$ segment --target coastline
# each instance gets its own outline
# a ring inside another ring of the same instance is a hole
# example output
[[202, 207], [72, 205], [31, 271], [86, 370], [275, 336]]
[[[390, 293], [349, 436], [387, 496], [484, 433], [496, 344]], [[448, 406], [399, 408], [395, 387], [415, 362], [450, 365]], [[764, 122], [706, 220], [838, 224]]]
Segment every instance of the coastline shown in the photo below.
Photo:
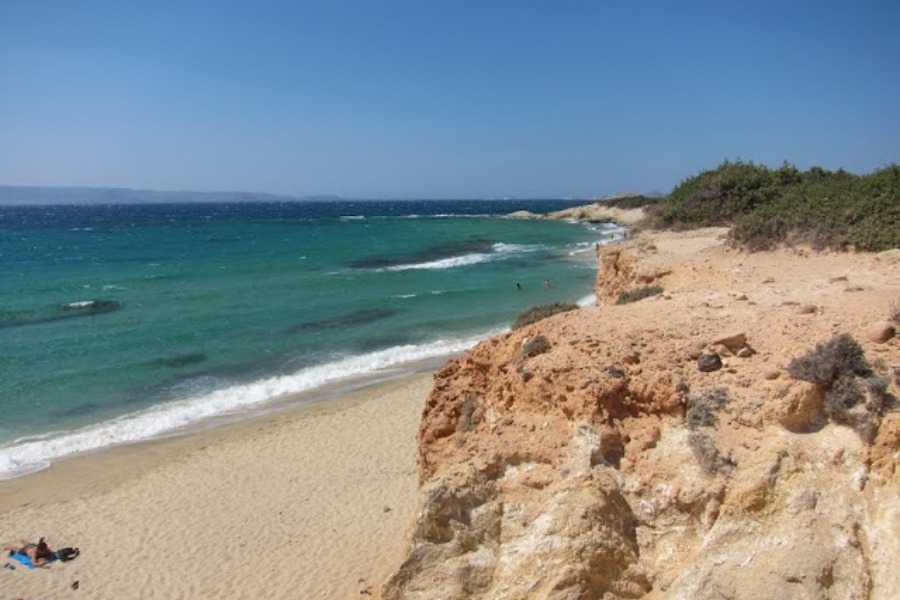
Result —
[[[276, 208], [237, 214], [242, 227], [250, 227], [256, 214], [267, 229], [253, 253], [236, 252], [243, 244], [220, 207], [192, 208], [185, 213], [125, 207], [115, 214], [131, 224], [124, 236], [145, 235], [144, 245], [177, 248], [197, 264], [186, 270], [176, 261], [153, 262], [142, 256], [130, 269], [127, 252], [116, 259], [119, 244], [82, 226], [86, 222], [112, 223], [106, 211], [80, 209], [65, 218], [41, 217], [74, 244], [87, 244], [84, 255], [104, 257], [118, 268], [97, 277], [86, 260], [64, 271], [87, 286], [55, 293], [52, 301], [37, 294], [45, 283], [28, 280], [42, 268], [28, 269], [17, 298], [27, 319], [19, 324], [15, 305], [4, 306], [4, 325], [13, 325], [2, 346], [11, 359], [4, 364], [0, 411], [11, 417], [0, 424], [0, 481], [44, 469], [60, 458], [182, 433], [231, 420], [235, 416], [283, 409], [283, 398], [302, 392], [315, 398], [321, 388], [340, 388], [345, 379], [393, 377], [410, 362], [458, 354], [506, 327], [517, 313], [553, 294], [565, 300], [586, 298], [596, 264], [592, 249], [604, 228], [578, 225], [512, 223], [485, 210], [495, 210], [488, 201], [465, 206], [466, 211], [439, 212], [428, 202], [399, 205], [412, 221], [381, 217], [385, 210], [370, 207], [338, 226], [335, 215], [357, 212], [328, 204], [328, 210], [291, 207], [290, 222], [316, 222], [315, 229], [337, 227], [351, 240], [359, 228], [375, 227], [378, 236], [397, 226], [415, 234], [415, 248], [403, 250], [386, 271], [376, 263], [356, 270], [353, 261], [368, 254], [394, 256], [393, 248], [366, 248], [369, 231], [358, 244], [343, 243], [339, 252], [320, 253], [295, 226], [285, 227]], [[122, 308], [100, 318], [86, 314], [41, 326], [40, 315], [98, 301]], [[444, 247], [421, 229], [437, 228], [452, 236], [485, 225], [476, 242]], [[205, 225], [196, 248], [180, 230], [184, 222], [203, 217]], [[248, 276], [235, 279], [218, 265], [221, 259]], [[508, 294], [517, 281], [532, 274], [522, 294]], [[158, 231], [148, 226], [163, 215], [174, 225]], [[19, 225], [38, 240], [43, 233], [28, 228], [31, 213]], [[51, 351], [39, 341], [44, 337], [60, 336]], [[505, 272], [510, 265], [529, 268], [521, 273]], [[540, 284], [549, 278], [555, 285], [551, 293]], [[216, 252], [222, 248], [233, 254], [220, 258]], [[484, 247], [486, 238], [499, 241]]]
[[[433, 372], [422, 372], [331, 397], [326, 401], [179, 437], [120, 447], [55, 463], [48, 470], [0, 483], [0, 526], [4, 544], [45, 535], [53, 546], [79, 545], [83, 553], [76, 561], [36, 572], [0, 570], [0, 590], [25, 598], [61, 597], [77, 579], [83, 598], [381, 598], [382, 584], [404, 563], [414, 518], [421, 518], [416, 452], [428, 452], [428, 430], [419, 421], [436, 379]], [[622, 276], [661, 282], [666, 292], [656, 298], [615, 308], [605, 305], [549, 320], [537, 327], [552, 339], [573, 339], [559, 351], [622, 352], [638, 341], [648, 364], [628, 366], [631, 377], [655, 373], [654, 359], [674, 372], [694, 363], [678, 358], [712, 330], [745, 328], [756, 352], [748, 358], [726, 357], [726, 368], [711, 376], [694, 374], [690, 377], [716, 377], [736, 395], [766, 393], [789, 383], [783, 371], [790, 360], [821, 340], [846, 329], [856, 332], [867, 351], [888, 364], [896, 364], [897, 338], [887, 344], [870, 341], [865, 334], [897, 298], [896, 251], [881, 254], [817, 253], [795, 248], [749, 255], [726, 247], [722, 227], [703, 230], [636, 235], [619, 248], [640, 258], [636, 264], [622, 262]], [[846, 428], [827, 427], [817, 436], [843, 444], [846, 466], [822, 481], [821, 497], [845, 484], [866, 451]], [[662, 445], [645, 480], [676, 476], [693, 458], [683, 445]], [[864, 493], [888, 509], [871, 513], [876, 521], [895, 508], [895, 480], [881, 465], [871, 478], [887, 477]], [[656, 597], [682, 573], [696, 568], [694, 558], [679, 557], [657, 581]], [[561, 361], [557, 374], [598, 364], [581, 356]], [[895, 582], [890, 573], [873, 568], [878, 597]], [[596, 291], [612, 298], [627, 278], [606, 280]], [[491, 356], [508, 354], [496, 349], [509, 335], [479, 343]], [[701, 496], [708, 492], [704, 478], [691, 476], [685, 485]], [[781, 432], [752, 439], [762, 447], [789, 439]], [[757, 464], [740, 443], [731, 448], [742, 464]], [[816, 435], [806, 434], [791, 441], [796, 446], [820, 443]], [[622, 461], [622, 469], [638, 469], [640, 452]], [[555, 442], [539, 445], [542, 451], [568, 447]], [[658, 548], [651, 544], [641, 550], [652, 560]], [[491, 428], [484, 438], [506, 444]], [[672, 473], [662, 468], [671, 450]], [[820, 504], [836, 511], [843, 503]], [[535, 444], [532, 428], [524, 443]], [[550, 422], [542, 412], [535, 423]], [[892, 545], [882, 553], [896, 555]], [[598, 315], [616, 315], [613, 322]]]
[[81, 456], [101, 453], [124, 446], [183, 436], [244, 420], [252, 420], [263, 416], [329, 400], [357, 390], [409, 375], [437, 369], [448, 359], [462, 353], [482, 339], [496, 335], [496, 331], [486, 331], [482, 335], [415, 346], [390, 348], [384, 351], [349, 357], [339, 361], [311, 367], [285, 377], [275, 376], [209, 392], [200, 396], [157, 406], [70, 431], [62, 431], [47, 438], [22, 439], [8, 446], [0, 446], [0, 482], [41, 472], [59, 461]]
[[306, 406], [179, 437], [130, 445], [56, 462], [46, 470], [0, 483], [0, 526], [4, 544], [45, 535], [52, 546], [79, 546], [83, 554], [76, 561], [33, 572], [22, 568], [0, 571], [0, 589], [14, 597], [57, 597], [77, 579], [82, 598], [258, 598], [348, 598], [368, 589], [377, 598], [380, 584], [400, 561], [406, 524], [414, 506], [417, 489], [415, 458], [418, 419], [432, 384], [431, 372], [402, 377]]

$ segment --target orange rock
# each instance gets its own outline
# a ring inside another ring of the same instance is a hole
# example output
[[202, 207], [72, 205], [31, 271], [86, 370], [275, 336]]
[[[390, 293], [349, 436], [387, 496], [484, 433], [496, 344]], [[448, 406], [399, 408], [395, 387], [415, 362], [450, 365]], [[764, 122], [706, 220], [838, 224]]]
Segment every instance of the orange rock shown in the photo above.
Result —
[[[900, 507], [896, 464], [900, 453], [900, 413], [886, 413], [869, 447], [852, 428], [823, 419], [823, 391], [809, 383], [790, 379], [783, 367], [838, 331], [855, 331], [882, 318], [886, 300], [897, 296], [893, 266], [863, 254], [727, 253], [697, 232], [678, 232], [601, 248], [596, 287], [598, 306], [561, 314], [483, 342], [439, 370], [422, 415], [418, 452], [420, 496], [404, 561], [382, 589], [384, 600], [489, 600], [586, 598], [705, 597], [765, 598], [818, 597], [886, 599], [900, 597], [900, 536], [888, 536]], [[749, 348], [741, 324], [752, 323], [755, 360], [731, 360], [724, 370], [701, 373], [695, 361], [710, 340], [738, 354]], [[605, 306], [648, 273], [675, 291], [668, 302]], [[709, 393], [727, 397], [713, 419], [696, 422], [691, 431], [684, 412], [693, 397]], [[835, 273], [864, 270], [867, 284], [849, 303], [839, 286], [820, 286]], [[693, 437], [727, 469], [705, 473], [689, 443]], [[733, 291], [736, 261], [740, 261], [741, 286], [758, 304], [719, 301]], [[883, 365], [900, 365], [900, 345], [890, 342], [877, 345]], [[805, 305], [829, 318], [798, 318], [796, 308], [777, 310], [784, 297], [790, 307]], [[522, 352], [523, 342], [543, 336], [540, 352]], [[891, 378], [888, 392], [900, 396], [900, 380]], [[703, 251], [685, 252], [682, 242]]]

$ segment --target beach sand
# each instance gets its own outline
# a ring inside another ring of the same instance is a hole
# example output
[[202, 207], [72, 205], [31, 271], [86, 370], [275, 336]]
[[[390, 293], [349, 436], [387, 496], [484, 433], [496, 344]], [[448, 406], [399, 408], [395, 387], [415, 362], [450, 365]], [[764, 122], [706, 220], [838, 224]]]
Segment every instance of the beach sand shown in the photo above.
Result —
[[0, 598], [38, 599], [67, 598], [97, 599], [254, 598], [378, 598], [380, 585], [401, 560], [406, 525], [413, 512], [417, 490], [415, 457], [417, 428], [424, 402], [433, 384], [430, 372], [391, 381], [287, 412], [176, 438], [123, 447], [61, 462], [40, 473], [0, 483], [0, 540], [4, 545], [45, 536], [52, 547], [79, 546], [83, 554], [73, 562], [52, 564], [50, 568], [29, 570], [15, 562], [16, 570], [0, 569]]

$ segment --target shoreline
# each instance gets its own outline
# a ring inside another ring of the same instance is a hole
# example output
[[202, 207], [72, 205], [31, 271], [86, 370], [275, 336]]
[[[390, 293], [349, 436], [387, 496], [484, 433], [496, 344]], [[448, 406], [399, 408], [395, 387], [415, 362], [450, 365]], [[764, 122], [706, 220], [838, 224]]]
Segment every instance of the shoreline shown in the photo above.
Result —
[[224, 597], [315, 598], [347, 598], [369, 589], [376, 598], [380, 584], [399, 563], [408, 518], [413, 512], [417, 490], [415, 457], [418, 420], [432, 384], [432, 372], [423, 372], [394, 379], [308, 405], [181, 436], [132, 444], [55, 462], [49, 469], [0, 482], [0, 528], [4, 544], [45, 535], [52, 546], [79, 546], [83, 554], [75, 561], [32, 572], [24, 568], [0, 571], [0, 590], [21, 597], [55, 597], [78, 579], [83, 597], [202, 598]]
[[[483, 339], [496, 335], [497, 331], [487, 331], [483, 335], [441, 343], [436, 353], [426, 345], [415, 348], [424, 354], [418, 357], [406, 357], [396, 362], [377, 353], [348, 359], [347, 364], [333, 363], [313, 367], [304, 372], [320, 371], [319, 382], [312, 387], [273, 395], [243, 406], [239, 405], [186, 419], [184, 423], [166, 425], [154, 433], [138, 433], [136, 438], [118, 437], [122, 428], [134, 429], [135, 423], [154, 426], [153, 421], [174, 419], [169, 415], [195, 410], [197, 403], [242, 388], [263, 388], [280, 378], [274, 377], [209, 392], [199, 397], [156, 406], [137, 412], [44, 438], [23, 438], [9, 442], [9, 446], [0, 446], [0, 483], [43, 472], [59, 462], [119, 449], [123, 447], [188, 436], [248, 420], [253, 420], [323, 402], [396, 379], [436, 370], [449, 359], [460, 354]], [[359, 359], [386, 363], [374, 368], [361, 368], [356, 363]], [[303, 370], [290, 377], [305, 376]], [[395, 347], [386, 352], [396, 352]]]
[[[527, 285], [525, 295], [503, 294], [506, 319], [459, 321], [464, 332], [452, 332], [444, 324], [431, 340], [395, 336], [387, 325], [387, 333], [372, 331], [372, 341], [363, 340], [348, 350], [317, 355], [315, 364], [286, 361], [273, 349], [272, 360], [267, 353], [248, 354], [239, 360], [206, 357], [203, 353], [181, 355], [199, 361], [196, 365], [170, 370], [161, 366], [151, 375], [143, 372], [132, 379], [116, 375], [126, 371], [117, 366], [137, 364], [138, 352], [132, 357], [121, 349], [111, 351], [99, 343], [96, 352], [113, 365], [109, 374], [102, 375], [85, 360], [85, 368], [66, 371], [35, 350], [17, 349], [33, 365], [41, 365], [29, 376], [36, 386], [19, 390], [15, 377], [10, 377], [10, 389], [22, 392], [4, 399], [13, 418], [0, 433], [0, 482], [40, 471], [66, 457], [102, 451], [112, 447], [172, 436], [282, 409], [286, 403], [293, 404], [298, 396], [316, 401], [335, 390], [395, 376], [396, 372], [420, 370], [407, 367], [410, 362], [443, 360], [466, 351], [480, 341], [501, 333], [524, 307], [516, 298], [541, 302]], [[580, 283], [597, 269], [593, 246], [607, 238], [606, 229], [585, 224], [559, 238], [576, 242], [562, 246], [567, 252], [552, 255], [552, 263], [557, 263], [579, 280], [566, 299], [583, 304], [593, 291]], [[78, 385], [83, 373], [96, 371], [95, 381], [107, 381], [109, 386], [96, 393]], [[141, 365], [154, 363], [169, 354], [168, 350], [153, 351]], [[492, 299], [502, 293], [502, 285], [493, 286], [496, 276], [489, 280]], [[520, 244], [513, 244], [498, 254], [502, 257], [519, 252]], [[444, 290], [416, 291], [411, 295], [444, 294]], [[471, 248], [460, 248], [457, 258], [471, 256]], [[128, 347], [145, 347], [135, 339]], [[294, 344], [279, 337], [276, 344]], [[42, 382], [54, 378], [54, 387]], [[394, 329], [403, 329], [406, 325], [398, 322]], [[429, 298], [423, 306], [435, 306]], [[455, 327], [453, 319], [442, 321]], [[438, 310], [435, 318], [446, 319]], [[535, 282], [546, 280], [543, 274]]]

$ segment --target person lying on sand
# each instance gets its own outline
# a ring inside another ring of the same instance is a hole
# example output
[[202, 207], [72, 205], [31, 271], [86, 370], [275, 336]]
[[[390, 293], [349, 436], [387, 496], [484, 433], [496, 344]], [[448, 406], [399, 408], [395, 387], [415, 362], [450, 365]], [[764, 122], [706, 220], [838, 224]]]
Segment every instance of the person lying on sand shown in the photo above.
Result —
[[47, 565], [52, 560], [56, 558], [55, 554], [42, 537], [37, 543], [30, 542], [26, 540], [22, 540], [22, 547], [7, 546], [5, 550], [9, 551], [10, 555], [17, 554], [27, 557], [31, 561], [32, 565], [39, 567]]

